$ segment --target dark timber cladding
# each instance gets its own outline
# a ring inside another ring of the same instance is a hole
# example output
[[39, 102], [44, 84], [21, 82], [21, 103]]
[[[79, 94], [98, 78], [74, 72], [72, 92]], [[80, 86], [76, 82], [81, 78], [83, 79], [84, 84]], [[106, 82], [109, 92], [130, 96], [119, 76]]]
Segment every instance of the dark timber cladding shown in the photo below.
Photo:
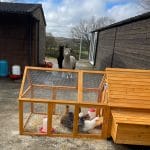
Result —
[[36, 66], [40, 63], [41, 63], [44, 58], [45, 44], [45, 28], [46, 24], [42, 8], [43, 7], [39, 4], [34, 4], [12, 3], [8, 3], [0, 2], [0, 55], [0, 60], [3, 59], [7, 60], [10, 68], [11, 68], [11, 66], [15, 64], [20, 65], [23, 70], [25, 65], [30, 65]]
[[97, 47], [97, 52], [95, 62], [95, 67], [98, 69], [102, 70], [107, 67], [131, 68], [148, 69], [150, 69], [150, 12], [119, 22], [97, 30], [91, 32], [97, 32], [99, 33]]

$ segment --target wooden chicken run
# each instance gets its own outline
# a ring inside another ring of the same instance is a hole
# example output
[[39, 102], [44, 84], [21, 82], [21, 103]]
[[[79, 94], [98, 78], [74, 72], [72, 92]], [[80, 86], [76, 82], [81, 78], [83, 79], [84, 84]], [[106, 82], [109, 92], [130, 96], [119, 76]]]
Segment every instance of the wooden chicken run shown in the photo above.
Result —
[[19, 97], [19, 126], [20, 134], [29, 135], [36, 135], [56, 137], [73, 137], [78, 138], [82, 137], [97, 138], [105, 138], [112, 137], [115, 143], [146, 145], [150, 145], [150, 120], [149, 122], [150, 114], [150, 71], [143, 70], [121, 69], [116, 69], [108, 68], [104, 71], [71, 70], [34, 67], [26, 67], [25, 69], [21, 87]]

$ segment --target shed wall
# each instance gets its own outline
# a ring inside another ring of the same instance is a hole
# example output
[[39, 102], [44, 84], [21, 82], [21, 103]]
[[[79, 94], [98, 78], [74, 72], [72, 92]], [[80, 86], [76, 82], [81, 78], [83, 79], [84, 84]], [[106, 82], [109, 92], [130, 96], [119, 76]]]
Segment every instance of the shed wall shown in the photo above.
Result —
[[42, 63], [45, 57], [45, 53], [46, 47], [45, 48], [46, 38], [46, 29], [45, 31], [46, 26], [44, 20], [41, 9], [39, 7], [38, 9], [34, 11], [33, 16], [37, 18], [39, 23], [38, 25], [39, 27], [39, 32], [38, 30], [39, 34], [38, 36], [39, 43], [38, 47], [39, 45], [39, 57], [38, 60], [39, 58], [39, 63]]
[[1, 13], [0, 16], [1, 23], [0, 24], [0, 59], [4, 59], [8, 61], [10, 67], [15, 64], [20, 65], [23, 71], [24, 67], [28, 65], [36, 66], [43, 61], [43, 60], [45, 56], [45, 38], [46, 34], [45, 29], [45, 21], [44, 23], [42, 12], [40, 8], [36, 10], [32, 17], [25, 14], [24, 15], [5, 13]]
[[16, 18], [18, 19], [13, 18], [13, 20], [11, 16], [10, 16], [5, 19], [5, 16], [1, 16], [0, 19], [3, 20], [0, 24], [0, 59], [6, 59], [11, 67], [12, 65], [16, 64], [18, 64], [22, 67], [26, 65], [28, 65], [28, 56], [27, 47], [28, 49], [27, 42], [27, 30], [25, 25], [24, 25], [26, 21], [26, 18], [22, 19]]
[[[150, 19], [145, 19], [147, 20], [142, 20], [117, 27], [116, 27], [102, 31], [99, 34], [96, 62], [96, 68], [102, 70], [107, 67], [126, 68], [148, 69], [150, 68]], [[115, 35], [115, 30], [116, 32], [116, 38]]]
[[102, 70], [103, 70], [107, 67], [111, 67], [111, 62], [114, 48], [115, 36], [116, 32], [116, 28], [112, 28], [112, 29], [107, 30], [100, 32], [99, 31], [98, 40], [97, 50], [96, 59], [96, 68]]
[[114, 56], [113, 63], [112, 67], [132, 68], [145, 69], [149, 69], [150, 67], [150, 37], [148, 37], [148, 33], [150, 32], [150, 19], [146, 19], [148, 20], [144, 20], [136, 22], [131, 23], [117, 28], [117, 33], [115, 45]]

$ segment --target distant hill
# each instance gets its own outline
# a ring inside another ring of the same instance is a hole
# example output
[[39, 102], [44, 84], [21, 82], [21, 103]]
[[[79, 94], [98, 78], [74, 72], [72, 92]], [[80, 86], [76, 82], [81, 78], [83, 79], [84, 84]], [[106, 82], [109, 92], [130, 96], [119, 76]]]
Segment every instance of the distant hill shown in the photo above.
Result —
[[55, 37], [55, 41], [57, 42], [57, 45], [62, 45], [70, 47], [73, 49], [76, 48], [74, 49], [78, 49], [80, 44], [80, 40], [78, 39], [67, 38], [61, 37]]
[[[47, 38], [47, 43], [46, 54], [47, 56], [56, 57], [58, 56], [58, 47], [61, 45], [66, 46], [72, 49], [72, 55], [73, 55], [77, 58], [79, 58], [80, 44], [80, 39], [76, 39], [61, 37], [54, 37], [50, 35], [49, 35], [45, 38]], [[82, 42], [82, 54], [81, 56], [85, 58], [86, 57], [87, 59], [88, 55], [88, 48], [86, 48], [83, 41]]]

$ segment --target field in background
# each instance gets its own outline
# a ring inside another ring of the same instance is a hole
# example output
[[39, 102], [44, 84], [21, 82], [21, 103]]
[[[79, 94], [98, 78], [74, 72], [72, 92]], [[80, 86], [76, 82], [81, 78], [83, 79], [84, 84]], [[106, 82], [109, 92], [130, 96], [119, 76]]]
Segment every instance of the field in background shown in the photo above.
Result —
[[[46, 51], [45, 56], [48, 57], [52, 57], [57, 58], [59, 54], [59, 51], [58, 50], [60, 45], [66, 46], [72, 49], [71, 54], [72, 52], [73, 57], [74, 55], [77, 60], [79, 59], [79, 54], [81, 51], [80, 58], [81, 59], [88, 59], [89, 46], [88, 45], [85, 41], [82, 41], [82, 45], [80, 42], [81, 42], [80, 39], [74, 39], [59, 37], [47, 37], [46, 47]], [[80, 52], [80, 48], [81, 46], [81, 50]]]

